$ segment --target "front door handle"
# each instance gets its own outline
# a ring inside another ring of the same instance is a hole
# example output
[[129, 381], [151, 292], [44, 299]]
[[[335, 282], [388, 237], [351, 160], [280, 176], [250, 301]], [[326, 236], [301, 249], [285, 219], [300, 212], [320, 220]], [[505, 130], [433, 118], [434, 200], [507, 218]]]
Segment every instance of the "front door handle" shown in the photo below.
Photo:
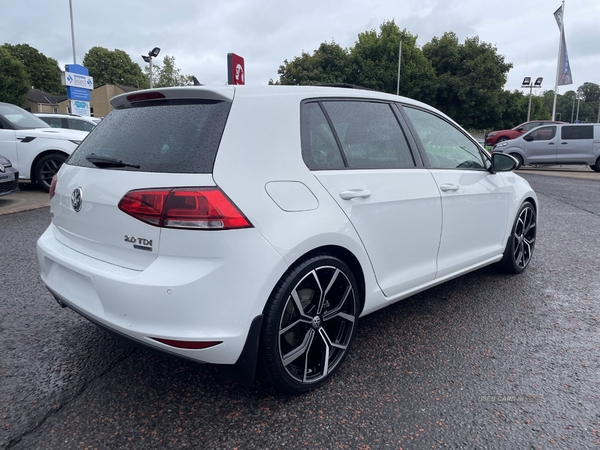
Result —
[[356, 198], [363, 198], [363, 199], [367, 198], [371, 196], [371, 194], [369, 190], [359, 189], [353, 189], [349, 190], [346, 190], [339, 193], [340, 197], [345, 200], [350, 200]]
[[450, 191], [457, 191], [459, 188], [459, 186], [452, 184], [442, 184], [441, 186], [440, 184], [440, 189], [445, 192]]

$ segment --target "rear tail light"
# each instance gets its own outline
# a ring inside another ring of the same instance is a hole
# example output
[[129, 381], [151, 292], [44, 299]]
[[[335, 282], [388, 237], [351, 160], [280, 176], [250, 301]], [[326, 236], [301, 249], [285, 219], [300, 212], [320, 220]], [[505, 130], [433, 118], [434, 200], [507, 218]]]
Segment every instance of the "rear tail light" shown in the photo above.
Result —
[[49, 190], [50, 199], [51, 197], [52, 199], [55, 194], [57, 182], [57, 174], [55, 174], [52, 179], [51, 182]]
[[249, 222], [228, 197], [218, 188], [167, 188], [163, 189], [133, 190], [127, 193], [118, 204], [119, 209], [137, 219], [154, 226], [169, 228], [220, 230], [243, 228], [247, 228], [252, 226]]

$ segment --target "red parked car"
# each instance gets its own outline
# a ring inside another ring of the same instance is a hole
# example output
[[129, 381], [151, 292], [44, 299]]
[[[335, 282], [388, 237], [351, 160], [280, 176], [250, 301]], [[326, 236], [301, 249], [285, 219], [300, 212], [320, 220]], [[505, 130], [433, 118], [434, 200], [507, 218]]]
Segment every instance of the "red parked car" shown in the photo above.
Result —
[[486, 136], [485, 143], [488, 146], [495, 146], [497, 143], [518, 137], [524, 133], [534, 128], [550, 123], [566, 123], [560, 121], [540, 120], [536, 120], [523, 123], [511, 129], [495, 131], [493, 131]]

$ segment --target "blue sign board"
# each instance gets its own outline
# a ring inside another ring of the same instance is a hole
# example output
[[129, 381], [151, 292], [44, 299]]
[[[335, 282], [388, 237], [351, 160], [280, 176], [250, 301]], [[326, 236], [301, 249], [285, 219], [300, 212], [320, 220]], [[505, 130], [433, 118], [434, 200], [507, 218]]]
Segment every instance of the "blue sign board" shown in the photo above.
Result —
[[89, 72], [87, 68], [83, 66], [76, 64], [67, 64], [66, 67], [66, 71], [69, 72], [81, 75], [89, 76]]
[[72, 86], [67, 86], [67, 97], [72, 100], [90, 101], [90, 90], [82, 88], [80, 88]]

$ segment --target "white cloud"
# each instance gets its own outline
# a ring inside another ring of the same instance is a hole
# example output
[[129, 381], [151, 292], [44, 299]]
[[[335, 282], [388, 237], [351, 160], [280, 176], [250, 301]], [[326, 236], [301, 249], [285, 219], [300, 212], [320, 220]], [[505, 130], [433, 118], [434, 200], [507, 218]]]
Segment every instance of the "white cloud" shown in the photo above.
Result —
[[[205, 84], [223, 84], [226, 80], [226, 54], [233, 51], [246, 59], [247, 84], [266, 84], [270, 78], [276, 78], [279, 65], [304, 51], [312, 52], [324, 41], [334, 40], [344, 47], [353, 46], [360, 32], [378, 28], [383, 21], [393, 19], [399, 26], [419, 36], [418, 44], [422, 45], [447, 31], [454, 31], [461, 40], [477, 34], [482, 41], [491, 43], [513, 65], [506, 88], [511, 90], [519, 87], [523, 76], [544, 76], [544, 88], [552, 89], [554, 83], [559, 32], [552, 14], [562, 2], [542, 0], [506, 0], [500, 3], [495, 0], [464, 0], [457, 2], [442, 0], [381, 0], [374, 2], [315, 0], [296, 2], [269, 0], [232, 0], [225, 2], [198, 0], [133, 0], [125, 1], [107, 0], [96, 2], [73, 0], [78, 63], [92, 46], [122, 49], [143, 67], [141, 56], [156, 45], [162, 49], [161, 56], [172, 55], [183, 74], [194, 74]], [[37, 0], [4, 0], [0, 21], [1, 39], [11, 44], [26, 43], [64, 64], [72, 62], [72, 56], [68, 0], [41, 1]], [[575, 86], [587, 81], [600, 83], [598, 68], [600, 64], [600, 28], [597, 24], [600, 13], [600, 3], [596, 0], [569, 0], [565, 12], [565, 27]]]

